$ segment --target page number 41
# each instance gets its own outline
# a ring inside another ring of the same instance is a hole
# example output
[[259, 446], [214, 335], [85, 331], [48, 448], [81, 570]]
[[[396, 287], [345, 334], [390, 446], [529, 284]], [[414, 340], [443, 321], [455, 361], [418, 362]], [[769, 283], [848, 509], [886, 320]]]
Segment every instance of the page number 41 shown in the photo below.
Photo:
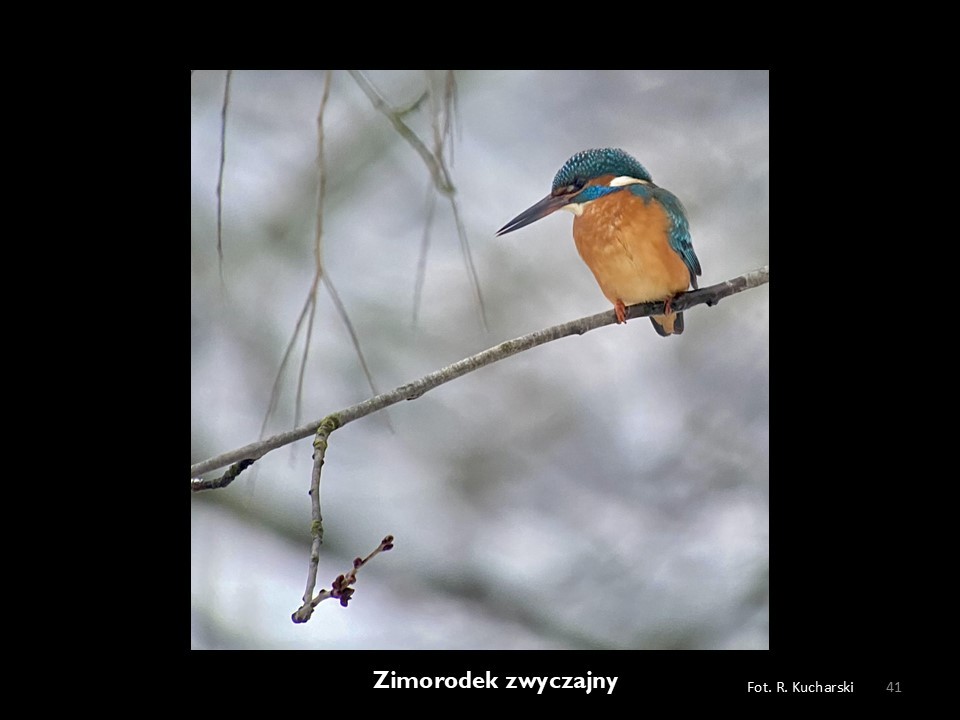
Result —
[[901, 692], [900, 687], [900, 682], [891, 682], [887, 685], [886, 689], [888, 692], [899, 693]]

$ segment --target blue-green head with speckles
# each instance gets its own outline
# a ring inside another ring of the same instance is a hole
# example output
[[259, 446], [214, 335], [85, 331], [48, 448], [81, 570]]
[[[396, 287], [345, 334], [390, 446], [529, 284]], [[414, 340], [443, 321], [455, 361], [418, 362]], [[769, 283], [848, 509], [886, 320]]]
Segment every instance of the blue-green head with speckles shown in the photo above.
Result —
[[582, 186], [591, 180], [604, 175], [624, 176], [651, 182], [652, 178], [645, 168], [633, 157], [621, 149], [615, 148], [585, 150], [577, 153], [570, 158], [557, 173], [553, 181], [552, 190], [555, 194], [559, 190], [570, 187]]

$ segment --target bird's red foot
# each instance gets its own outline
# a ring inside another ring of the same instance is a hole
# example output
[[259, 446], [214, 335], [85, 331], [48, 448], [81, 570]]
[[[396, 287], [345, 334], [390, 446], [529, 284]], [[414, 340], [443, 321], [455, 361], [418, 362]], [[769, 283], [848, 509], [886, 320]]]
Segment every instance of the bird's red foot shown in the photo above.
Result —
[[617, 323], [625, 323], [626, 321], [625, 312], [626, 314], [626, 309], [624, 303], [619, 298], [615, 303], [615, 311]]
[[669, 315], [671, 312], [672, 301], [675, 297], [671, 296], [665, 299], [664, 306], [664, 315]]

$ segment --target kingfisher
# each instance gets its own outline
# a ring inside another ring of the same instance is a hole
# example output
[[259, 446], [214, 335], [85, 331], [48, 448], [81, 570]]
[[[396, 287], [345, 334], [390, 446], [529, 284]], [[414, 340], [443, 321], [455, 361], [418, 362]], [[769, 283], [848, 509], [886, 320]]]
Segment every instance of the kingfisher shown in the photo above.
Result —
[[670, 192], [654, 184], [648, 171], [632, 156], [618, 147], [579, 151], [563, 165], [554, 178], [550, 194], [514, 218], [497, 232], [498, 236], [517, 230], [561, 209], [574, 213], [573, 236], [580, 256], [592, 272], [604, 295], [614, 306], [617, 323], [626, 323], [626, 305], [657, 300], [664, 300], [664, 314], [649, 317], [657, 333], [663, 337], [684, 332], [683, 313], [671, 311], [671, 300], [691, 286], [696, 289], [701, 267], [693, 248], [687, 217], [680, 200]]

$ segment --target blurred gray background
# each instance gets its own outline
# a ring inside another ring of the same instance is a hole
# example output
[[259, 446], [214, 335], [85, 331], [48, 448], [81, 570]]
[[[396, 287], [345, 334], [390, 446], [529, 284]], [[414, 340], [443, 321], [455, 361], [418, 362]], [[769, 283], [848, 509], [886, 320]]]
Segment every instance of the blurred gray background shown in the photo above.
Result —
[[[228, 488], [191, 496], [191, 635], [193, 648], [518, 649], [768, 648], [769, 316], [767, 285], [687, 312], [684, 335], [661, 339], [645, 318], [553, 342], [475, 372], [385, 412], [346, 426], [332, 435], [322, 476], [325, 531], [318, 586], [325, 586], [390, 533], [397, 547], [362, 569], [349, 608], [327, 600], [304, 626], [290, 622], [305, 588], [310, 540], [310, 440], [270, 453]], [[549, 192], [554, 174], [573, 153], [590, 147], [622, 147], [686, 204], [704, 287], [768, 264], [769, 78], [767, 71], [459, 71], [451, 173], [487, 307], [489, 332], [482, 330], [449, 204], [440, 197], [435, 208], [419, 322], [412, 323], [414, 289], [431, 182], [426, 166], [346, 72], [336, 71], [325, 116], [327, 186], [323, 238], [325, 264], [349, 313], [378, 388], [385, 391], [512, 337], [611, 308], [573, 246], [571, 214], [559, 213], [498, 239], [495, 230]], [[323, 71], [235, 71], [230, 90], [223, 189], [223, 286], [216, 252], [216, 203], [224, 71], [194, 71], [191, 76], [191, 283], [192, 463], [257, 440], [278, 367], [312, 281], [317, 184], [317, 115], [323, 90]], [[371, 396], [347, 333], [325, 290], [321, 288], [304, 386], [303, 424]], [[369, 70], [367, 76], [395, 107], [443, 84], [443, 73]], [[292, 427], [301, 335], [267, 434]], [[432, 146], [430, 98], [405, 121]]]

